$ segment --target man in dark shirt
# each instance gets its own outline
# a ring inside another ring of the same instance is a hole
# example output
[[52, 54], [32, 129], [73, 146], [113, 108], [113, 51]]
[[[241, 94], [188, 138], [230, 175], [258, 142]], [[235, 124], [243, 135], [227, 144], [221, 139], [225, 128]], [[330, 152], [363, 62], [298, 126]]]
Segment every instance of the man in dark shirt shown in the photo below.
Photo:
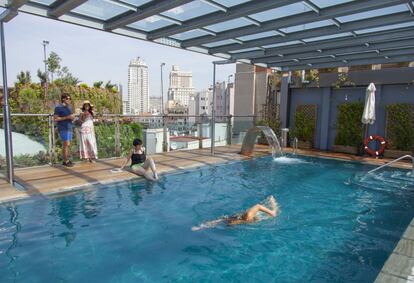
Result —
[[55, 107], [54, 116], [54, 121], [56, 121], [59, 135], [63, 143], [63, 166], [73, 167], [73, 163], [69, 160], [70, 150], [70, 143], [72, 139], [72, 120], [74, 119], [74, 115], [72, 114], [72, 110], [70, 106], [71, 102], [71, 97], [67, 94], [63, 94], [61, 97], [61, 104]]

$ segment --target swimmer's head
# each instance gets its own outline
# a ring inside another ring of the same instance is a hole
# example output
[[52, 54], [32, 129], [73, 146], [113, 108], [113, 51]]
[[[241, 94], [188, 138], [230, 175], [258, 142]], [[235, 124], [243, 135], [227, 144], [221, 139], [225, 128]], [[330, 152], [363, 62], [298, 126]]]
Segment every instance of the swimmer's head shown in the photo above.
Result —
[[242, 224], [248, 222], [245, 218], [245, 214], [241, 214], [243, 215], [237, 215], [231, 216], [226, 219], [226, 223], [229, 225], [235, 225]]

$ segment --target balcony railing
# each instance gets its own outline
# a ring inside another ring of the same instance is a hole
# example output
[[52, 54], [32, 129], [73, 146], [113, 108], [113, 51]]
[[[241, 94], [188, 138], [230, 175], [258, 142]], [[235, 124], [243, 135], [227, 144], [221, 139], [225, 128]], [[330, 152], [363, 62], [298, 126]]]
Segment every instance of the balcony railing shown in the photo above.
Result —
[[[137, 115], [103, 114], [95, 117], [94, 124], [99, 158], [110, 158], [123, 156], [131, 149], [133, 139], [139, 137], [143, 139], [148, 155], [165, 151], [171, 151], [211, 147], [211, 116], [200, 116], [176, 114], [143, 116]], [[53, 119], [53, 114], [38, 114], [12, 113], [11, 118], [11, 126], [13, 133], [13, 151], [14, 167], [18, 168], [57, 163], [61, 161], [62, 151], [62, 144], [58, 136], [55, 123]], [[255, 124], [256, 116], [215, 116], [215, 146], [221, 146], [233, 144], [241, 144], [244, 137], [245, 132]], [[74, 137], [71, 143], [71, 154], [73, 160], [79, 160], [79, 128], [74, 128]], [[0, 171], [5, 168], [5, 156], [0, 150]], [[34, 142], [42, 148], [38, 151], [27, 142]], [[3, 117], [0, 113], [0, 122], [3, 123]], [[2, 139], [0, 144], [4, 144]]]

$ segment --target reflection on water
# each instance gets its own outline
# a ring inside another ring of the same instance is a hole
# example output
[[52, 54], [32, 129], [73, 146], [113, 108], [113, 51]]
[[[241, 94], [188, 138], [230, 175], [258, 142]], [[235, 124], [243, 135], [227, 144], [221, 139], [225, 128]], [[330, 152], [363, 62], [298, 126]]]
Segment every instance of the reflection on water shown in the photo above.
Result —
[[86, 218], [93, 218], [99, 215], [102, 205], [103, 207], [104, 198], [98, 196], [98, 193], [101, 193], [105, 191], [103, 190], [91, 190], [84, 193], [83, 192], [82, 199], [82, 206], [81, 204], [82, 210], [81, 208], [82, 213], [85, 217]]
[[[57, 219], [61, 226], [51, 233], [51, 238], [56, 237], [64, 239], [66, 248], [73, 244], [77, 238], [77, 228], [89, 226], [89, 224], [79, 224], [85, 222], [78, 217], [82, 215], [85, 220], [92, 219], [98, 217], [106, 205], [105, 196], [107, 189], [103, 188], [98, 189], [93, 188], [80, 193], [69, 194], [62, 197], [56, 197], [49, 200], [42, 199], [38, 199], [36, 210]], [[127, 182], [113, 189], [116, 196], [115, 203], [110, 204], [119, 208], [124, 205], [132, 204], [136, 206], [140, 205], [146, 195], [152, 194], [156, 186], [162, 190], [166, 190], [163, 184], [143, 181], [145, 182]], [[18, 257], [13, 255], [12, 250], [18, 246], [18, 234], [23, 229], [19, 221], [18, 204], [10, 204], [4, 207], [10, 215], [9, 222], [0, 223], [0, 232], [2, 232], [0, 242], [11, 242], [4, 251], [0, 250], [0, 255], [4, 252], [10, 260], [10, 264]], [[50, 205], [50, 212], [46, 214], [44, 205]], [[5, 239], [5, 230], [12, 231]]]
[[12, 204], [6, 208], [9, 211], [10, 215], [10, 223], [14, 226], [11, 228], [15, 231], [13, 233], [12, 231], [10, 245], [7, 249], [5, 253], [10, 260], [9, 264], [10, 263], [11, 263], [18, 257], [12, 255], [12, 251], [18, 244], [18, 235], [21, 229], [21, 225], [18, 219], [19, 214], [17, 209], [14, 204]]

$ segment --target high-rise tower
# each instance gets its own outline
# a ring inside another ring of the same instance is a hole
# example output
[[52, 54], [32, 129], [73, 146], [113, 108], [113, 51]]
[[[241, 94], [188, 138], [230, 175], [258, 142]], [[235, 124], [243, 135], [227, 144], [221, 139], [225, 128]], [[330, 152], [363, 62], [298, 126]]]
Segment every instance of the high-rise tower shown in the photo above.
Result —
[[131, 61], [128, 68], [128, 102], [126, 108], [127, 112], [134, 114], [141, 114], [149, 112], [149, 97], [148, 74], [148, 67], [144, 61], [139, 57], [132, 60]]

